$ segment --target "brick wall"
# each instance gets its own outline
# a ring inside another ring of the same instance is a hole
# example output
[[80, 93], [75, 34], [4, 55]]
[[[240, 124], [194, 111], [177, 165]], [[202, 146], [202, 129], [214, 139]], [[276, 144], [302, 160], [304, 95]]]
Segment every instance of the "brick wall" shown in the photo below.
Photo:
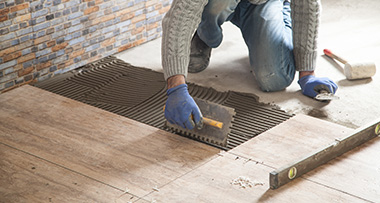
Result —
[[0, 0], [0, 91], [3, 92], [21, 85], [46, 79], [58, 74], [71, 70], [93, 61], [138, 45], [161, 36], [161, 20], [170, 7], [171, 0], [4, 0]]

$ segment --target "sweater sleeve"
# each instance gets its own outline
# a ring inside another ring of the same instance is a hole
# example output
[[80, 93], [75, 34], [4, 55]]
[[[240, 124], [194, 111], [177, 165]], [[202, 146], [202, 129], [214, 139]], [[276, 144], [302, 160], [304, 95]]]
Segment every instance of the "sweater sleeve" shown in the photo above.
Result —
[[174, 0], [170, 9], [165, 16], [162, 22], [163, 32], [161, 50], [161, 57], [163, 70], [165, 79], [166, 79], [174, 75], [181, 74], [187, 77], [187, 72], [189, 61], [191, 39], [194, 32], [201, 20], [201, 16], [204, 8], [208, 1], [206, 0]]
[[317, 47], [318, 29], [319, 29], [321, 10], [321, 5], [320, 0], [292, 0], [291, 3], [292, 8], [293, 34], [294, 54], [295, 58], [296, 70], [299, 71], [312, 71], [316, 69]]

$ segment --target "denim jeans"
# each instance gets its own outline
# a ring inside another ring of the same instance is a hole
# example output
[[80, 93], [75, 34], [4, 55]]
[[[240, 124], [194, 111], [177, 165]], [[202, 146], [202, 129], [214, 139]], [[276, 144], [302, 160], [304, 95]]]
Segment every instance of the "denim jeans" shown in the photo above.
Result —
[[216, 48], [222, 43], [223, 35], [221, 25], [226, 21], [230, 21], [240, 29], [249, 51], [250, 64], [254, 75], [261, 89], [266, 92], [282, 90], [291, 84], [294, 78], [295, 72], [290, 11], [289, 5], [284, 6], [281, 0], [269, 0], [266, 3], [258, 5], [251, 4], [248, 0], [236, 1], [238, 0], [209, 0], [209, 3], [206, 5], [202, 15], [202, 20], [197, 30], [199, 36], [209, 47]]

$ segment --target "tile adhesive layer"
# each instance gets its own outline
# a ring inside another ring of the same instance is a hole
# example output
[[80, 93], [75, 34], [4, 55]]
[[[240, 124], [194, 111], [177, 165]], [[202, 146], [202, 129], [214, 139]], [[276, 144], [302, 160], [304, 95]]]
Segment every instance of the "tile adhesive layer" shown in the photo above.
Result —
[[[65, 73], [35, 84], [34, 86], [117, 114], [158, 128], [176, 133], [166, 127], [163, 110], [166, 100], [166, 83], [162, 73], [148, 69], [139, 67], [135, 67], [113, 56], [110, 56], [100, 60], [86, 65], [72, 71]], [[234, 117], [229, 135], [227, 147], [216, 146], [226, 150], [231, 149], [290, 118], [293, 116], [285, 112], [272, 105], [260, 103], [255, 95], [236, 92], [235, 91], [221, 92], [214, 89], [200, 86], [190, 83], [188, 86], [190, 94], [194, 97], [220, 104], [235, 109], [236, 114]]]

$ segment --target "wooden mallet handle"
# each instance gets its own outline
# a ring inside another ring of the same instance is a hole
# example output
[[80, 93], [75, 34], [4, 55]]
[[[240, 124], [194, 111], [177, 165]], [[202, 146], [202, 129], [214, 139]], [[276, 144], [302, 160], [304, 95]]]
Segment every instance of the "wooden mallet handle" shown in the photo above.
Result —
[[324, 54], [330, 57], [339, 61], [344, 64], [348, 63], [347, 62], [346, 60], [338, 56], [333, 53], [328, 49], [324, 49], [323, 52], [324, 50]]

